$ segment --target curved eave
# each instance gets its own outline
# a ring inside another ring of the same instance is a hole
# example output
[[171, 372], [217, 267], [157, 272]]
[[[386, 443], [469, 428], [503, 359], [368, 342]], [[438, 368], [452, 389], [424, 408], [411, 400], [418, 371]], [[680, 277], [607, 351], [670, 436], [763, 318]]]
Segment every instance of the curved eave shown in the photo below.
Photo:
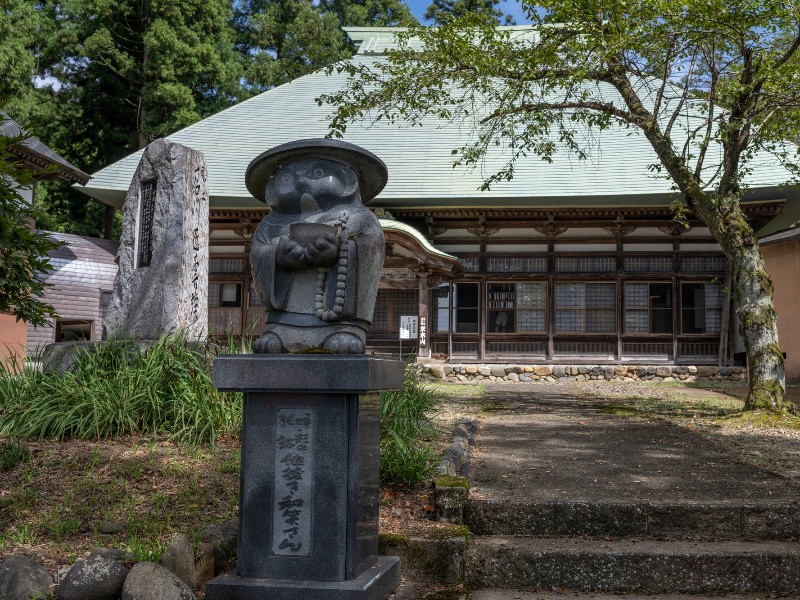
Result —
[[388, 219], [379, 219], [387, 243], [395, 243], [412, 252], [415, 256], [422, 257], [426, 265], [451, 273], [457, 273], [462, 271], [462, 267], [458, 258], [435, 248], [417, 229], [404, 223]]

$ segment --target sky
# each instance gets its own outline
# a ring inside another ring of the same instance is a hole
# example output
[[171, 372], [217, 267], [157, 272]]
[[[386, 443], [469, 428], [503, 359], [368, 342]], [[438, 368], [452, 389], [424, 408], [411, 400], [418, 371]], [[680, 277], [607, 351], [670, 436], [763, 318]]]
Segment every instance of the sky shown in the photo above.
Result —
[[[521, 3], [517, 0], [504, 0], [497, 5], [504, 13], [509, 14], [514, 18], [517, 24], [521, 25], [530, 22], [523, 16]], [[432, 0], [406, 0], [412, 12], [419, 20], [422, 24], [431, 24], [423, 21], [423, 15], [430, 4]]]

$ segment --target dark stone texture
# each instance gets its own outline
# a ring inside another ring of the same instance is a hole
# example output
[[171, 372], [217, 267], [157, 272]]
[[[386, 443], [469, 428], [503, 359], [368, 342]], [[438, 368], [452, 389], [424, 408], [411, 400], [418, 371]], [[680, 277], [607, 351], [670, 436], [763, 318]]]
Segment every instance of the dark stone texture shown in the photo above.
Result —
[[223, 391], [268, 392], [290, 391], [295, 392], [323, 391], [333, 393], [357, 393], [397, 389], [403, 386], [403, 362], [397, 359], [387, 359], [364, 356], [330, 355], [311, 354], [307, 355], [239, 355], [219, 355], [213, 362], [213, 380], [215, 387]]
[[5, 560], [0, 567], [0, 599], [5, 600], [31, 600], [45, 597], [50, 591], [53, 581], [50, 575], [45, 568], [26, 556], [14, 555]]
[[186, 584], [165, 568], [152, 562], [139, 562], [132, 568], [124, 584], [122, 594], [122, 600], [196, 600], [196, 597]]
[[87, 558], [99, 557], [120, 562], [133, 562], [135, 559], [133, 554], [116, 548], [97, 548], [91, 552]]
[[400, 582], [400, 561], [398, 557], [388, 557], [382, 556], [355, 579], [341, 582], [298, 581], [242, 578], [228, 574], [215, 578], [206, 585], [206, 600], [291, 600], [383, 600], [396, 589]]
[[787, 540], [800, 539], [800, 520], [798, 516], [800, 505], [794, 504], [776, 504], [746, 505], [743, 510], [743, 538], [748, 539], [772, 539]]
[[561, 556], [553, 553], [522, 550], [514, 543], [507, 539], [490, 538], [481, 540], [481, 544], [470, 544], [465, 563], [465, 581], [471, 589], [488, 588], [536, 589], [541, 590], [560, 588], [561, 576]]
[[651, 537], [664, 539], [681, 538], [722, 540], [731, 539], [739, 539], [741, 535], [741, 512], [739, 507], [719, 504], [673, 504], [651, 503], [648, 507], [648, 523], [647, 534]]
[[381, 555], [399, 556], [404, 578], [419, 583], [432, 583], [449, 584], [461, 582], [464, 577], [464, 566], [467, 544], [465, 537], [453, 537], [445, 539], [427, 539], [415, 537], [386, 535], [380, 537], [379, 551]]
[[709, 553], [689, 552], [684, 554], [678, 553], [662, 557], [665, 583], [669, 590], [697, 594], [715, 592], [749, 592], [763, 589], [762, 576], [763, 558], [757, 549], [751, 552]]
[[227, 570], [229, 561], [237, 555], [239, 519], [235, 519], [220, 524], [210, 525], [201, 530], [198, 538], [201, 543], [208, 543], [212, 545], [214, 556], [214, 575], [218, 575]]
[[207, 582], [216, 575], [215, 568], [215, 550], [214, 546], [208, 543], [200, 543], [194, 567], [195, 579], [193, 588], [196, 590], [202, 590]]
[[182, 581], [190, 588], [194, 588], [195, 582], [195, 571], [194, 567], [195, 563], [194, 553], [191, 541], [183, 534], [176, 534], [172, 538], [165, 549], [161, 557], [160, 562], [161, 566], [167, 569]]
[[83, 560], [79, 560], [72, 566], [59, 586], [57, 600], [119, 600], [129, 569], [117, 561], [106, 558], [98, 554], [93, 554]]
[[113, 534], [123, 532], [125, 529], [125, 525], [122, 523], [111, 522], [113, 523], [104, 523], [101, 527], [100, 532], [104, 534]]
[[586, 552], [565, 552], [561, 557], [561, 587], [587, 591], [655, 591], [663, 588], [660, 578], [660, 556]]
[[462, 486], [454, 487], [448, 487], [436, 485], [434, 493], [434, 501], [436, 520], [461, 525], [464, 520], [464, 508], [467, 498], [467, 488]]
[[548, 532], [557, 535], [622, 536], [643, 535], [647, 525], [647, 516], [645, 507], [637, 503], [594, 502], [564, 502], [555, 504], [555, 512], [554, 530]]

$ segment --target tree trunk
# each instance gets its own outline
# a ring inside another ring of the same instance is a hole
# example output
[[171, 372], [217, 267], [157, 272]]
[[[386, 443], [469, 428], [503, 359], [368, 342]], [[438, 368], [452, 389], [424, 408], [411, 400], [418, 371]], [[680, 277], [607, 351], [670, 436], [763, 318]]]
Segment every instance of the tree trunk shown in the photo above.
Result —
[[778, 343], [777, 326], [777, 317], [773, 302], [773, 283], [766, 270], [755, 233], [745, 219], [737, 197], [727, 197], [714, 204], [707, 199], [695, 201], [695, 211], [713, 233], [732, 265], [733, 294], [738, 304], [737, 312], [740, 323], [740, 332], [746, 348], [750, 389], [745, 405], [745, 410], [762, 410], [773, 411], [794, 410], [793, 405], [785, 399], [785, 381], [784, 360]]

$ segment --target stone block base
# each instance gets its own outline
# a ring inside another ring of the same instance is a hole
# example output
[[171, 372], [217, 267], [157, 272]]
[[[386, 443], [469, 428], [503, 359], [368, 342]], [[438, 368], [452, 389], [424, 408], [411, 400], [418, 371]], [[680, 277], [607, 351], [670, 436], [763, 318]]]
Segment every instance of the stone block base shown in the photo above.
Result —
[[224, 574], [206, 583], [206, 600], [385, 600], [400, 584], [400, 559], [395, 556], [381, 556], [376, 563], [355, 579], [342, 582], [331, 582], [252, 579], [240, 578], [231, 574]]

